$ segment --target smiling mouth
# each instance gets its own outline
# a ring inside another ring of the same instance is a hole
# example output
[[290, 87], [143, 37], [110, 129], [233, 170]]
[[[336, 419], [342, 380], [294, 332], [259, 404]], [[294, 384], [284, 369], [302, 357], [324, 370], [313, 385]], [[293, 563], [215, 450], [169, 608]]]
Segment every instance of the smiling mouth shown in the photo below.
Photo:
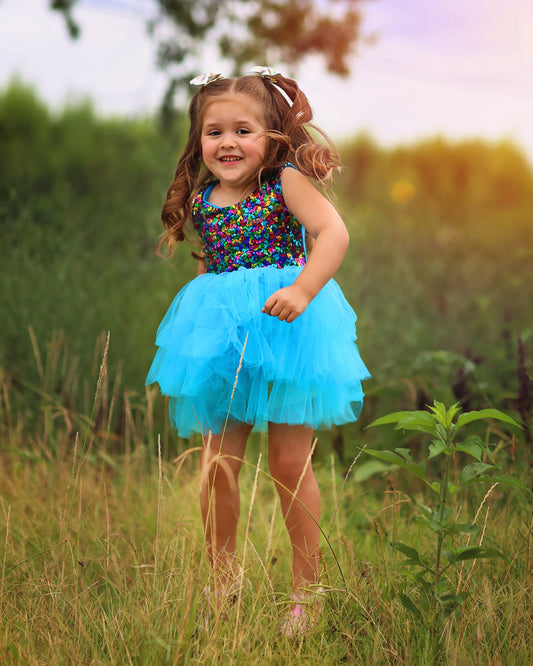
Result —
[[221, 162], [228, 163], [232, 163], [240, 161], [243, 158], [236, 156], [227, 156], [225, 157], [221, 157], [220, 160]]

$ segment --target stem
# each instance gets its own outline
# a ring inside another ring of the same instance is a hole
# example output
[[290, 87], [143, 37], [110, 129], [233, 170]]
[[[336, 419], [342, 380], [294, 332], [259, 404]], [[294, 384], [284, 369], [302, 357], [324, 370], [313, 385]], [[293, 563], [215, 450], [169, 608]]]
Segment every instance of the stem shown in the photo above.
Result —
[[[439, 524], [442, 528], [444, 517], [446, 504], [448, 500], [448, 483], [451, 465], [451, 456], [449, 453], [452, 442], [450, 428], [446, 428], [446, 448], [447, 452], [445, 457], [446, 461], [444, 478], [440, 494], [440, 509]], [[434, 585], [434, 591], [436, 592], [438, 582], [441, 571], [440, 570], [441, 553], [444, 536], [442, 530], [438, 535]]]

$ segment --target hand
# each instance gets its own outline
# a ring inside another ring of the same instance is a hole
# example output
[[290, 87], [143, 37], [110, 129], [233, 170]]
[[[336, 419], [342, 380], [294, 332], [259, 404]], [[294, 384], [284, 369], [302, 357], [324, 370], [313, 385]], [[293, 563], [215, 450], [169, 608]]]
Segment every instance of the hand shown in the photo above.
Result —
[[267, 299], [263, 307], [262, 312], [278, 318], [282, 321], [292, 322], [305, 310], [312, 299], [305, 291], [298, 286], [294, 284], [276, 291]]

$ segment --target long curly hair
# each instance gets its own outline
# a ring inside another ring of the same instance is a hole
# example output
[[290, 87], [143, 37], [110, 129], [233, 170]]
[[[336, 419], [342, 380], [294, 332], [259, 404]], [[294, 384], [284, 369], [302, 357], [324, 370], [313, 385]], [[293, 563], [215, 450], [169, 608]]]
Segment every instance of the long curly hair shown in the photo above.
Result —
[[[189, 111], [190, 128], [186, 145], [178, 162], [173, 181], [168, 190], [162, 210], [161, 217], [165, 229], [157, 246], [157, 252], [161, 255], [164, 245], [170, 255], [175, 244], [189, 237], [187, 225], [190, 215], [193, 198], [200, 187], [212, 177], [203, 164], [201, 146], [203, 114], [206, 103], [217, 96], [240, 93], [248, 95], [258, 102], [264, 110], [266, 127], [267, 147], [262, 166], [258, 174], [258, 182], [277, 173], [283, 164], [290, 161], [306, 176], [324, 187], [328, 185], [334, 170], [340, 167], [339, 154], [326, 134], [311, 123], [313, 116], [309, 101], [294, 80], [277, 74], [272, 79], [266, 76], [250, 75], [237, 78], [221, 78], [201, 87], [191, 100]], [[316, 135], [324, 141], [319, 142], [313, 135]]]

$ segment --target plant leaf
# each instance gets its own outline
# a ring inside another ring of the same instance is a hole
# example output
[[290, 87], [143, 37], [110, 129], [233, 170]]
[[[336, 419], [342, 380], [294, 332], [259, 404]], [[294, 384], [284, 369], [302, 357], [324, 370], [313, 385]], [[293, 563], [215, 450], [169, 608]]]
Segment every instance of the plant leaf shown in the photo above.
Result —
[[529, 493], [531, 492], [530, 488], [518, 479], [513, 477], [507, 476], [476, 476], [463, 483], [463, 487], [469, 485], [477, 483], [485, 483], [489, 482], [494, 483], [498, 483], [499, 485], [503, 485], [516, 487]]
[[373, 427], [378, 425], [382, 425], [395, 423], [399, 421], [406, 416], [413, 412], [407, 411], [401, 411], [399, 412], [394, 412], [379, 418], [370, 423], [367, 427]]
[[458, 403], [453, 404], [448, 410], [442, 402], [435, 400], [434, 402], [434, 406], [430, 406], [430, 409], [433, 413], [436, 420], [447, 430], [452, 426], [453, 420], [456, 414], [461, 411]]
[[435, 420], [429, 412], [423, 411], [402, 411], [392, 413], [384, 416], [372, 422], [368, 427], [373, 427], [379, 425], [383, 425], [396, 423], [396, 429], [422, 431], [431, 434], [435, 434]]
[[402, 468], [412, 473], [419, 478], [428, 483], [425, 477], [425, 463], [416, 463], [407, 461], [403, 456], [394, 451], [384, 450], [384, 451], [365, 448], [365, 453], [385, 462]]
[[410, 612], [415, 616], [417, 620], [423, 621], [423, 616], [421, 612], [416, 605], [407, 595], [403, 593], [399, 593], [398, 596], [399, 599], [404, 608]]
[[411, 453], [410, 449], [406, 448], [397, 448], [393, 451], [401, 456], [406, 462], [412, 462]]
[[443, 551], [444, 557], [451, 563], [475, 559], [496, 559], [494, 558], [506, 559], [505, 555], [500, 551], [494, 548], [486, 548], [479, 546], [466, 546], [448, 551]]
[[363, 463], [355, 468], [353, 475], [353, 480], [357, 482], [362, 482], [377, 474], [380, 474], [395, 469], [397, 465], [386, 464], [377, 460], [370, 460], [367, 462]]
[[433, 510], [432, 508], [425, 505], [414, 502], [417, 508], [423, 516], [427, 518], [428, 520], [432, 518], [433, 514]]
[[451, 482], [452, 481], [448, 482], [448, 492], [450, 497], [452, 497], [457, 493], [460, 488], [460, 487]]
[[449, 593], [441, 596], [439, 595], [435, 595], [435, 600], [444, 608], [448, 610], [448, 612], [453, 611], [453, 609], [463, 604], [468, 595], [464, 593], [456, 594]]
[[446, 528], [446, 533], [450, 535], [455, 534], [461, 534], [470, 536], [474, 536], [479, 533], [480, 529], [477, 525], [473, 524], [465, 523], [464, 524], [458, 523], [451, 523], [450, 526]]
[[455, 445], [455, 450], [463, 452], [475, 458], [476, 460], [481, 461], [482, 454], [485, 448], [484, 444], [478, 436], [474, 435], [466, 439], [463, 443], [459, 443]]
[[398, 422], [396, 427], [397, 429], [421, 431], [433, 435], [436, 433], [436, 425], [434, 417], [429, 412], [421, 411], [415, 411], [413, 412], [408, 412], [407, 415]]
[[486, 476], [487, 471], [497, 469], [497, 466], [485, 463], [477, 462], [465, 466], [462, 471], [462, 480], [463, 484], [475, 477]]
[[421, 563], [421, 559], [419, 554], [417, 550], [400, 542], [392, 542], [391, 546], [400, 552], [405, 555], [414, 562]]
[[503, 421], [521, 429], [522, 427], [516, 420], [500, 411], [496, 409], [489, 408], [477, 411], [471, 411], [460, 415], [457, 420], [457, 427], [459, 428], [475, 421], [489, 419], [493, 419]]
[[429, 447], [429, 451], [428, 460], [433, 458], [437, 456], [443, 452], [447, 448], [445, 444], [440, 440], [434, 440]]

